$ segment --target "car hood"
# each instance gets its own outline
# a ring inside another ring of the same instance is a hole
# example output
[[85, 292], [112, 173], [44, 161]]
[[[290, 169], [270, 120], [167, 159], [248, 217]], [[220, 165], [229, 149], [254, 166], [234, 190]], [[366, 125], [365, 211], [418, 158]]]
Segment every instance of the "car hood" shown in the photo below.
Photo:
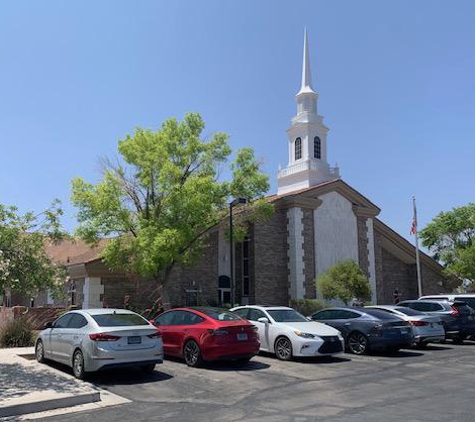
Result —
[[314, 321], [309, 321], [307, 322], [290, 322], [285, 324], [281, 323], [283, 325], [296, 331], [299, 331], [317, 335], [318, 336], [333, 336], [341, 334], [338, 330], [328, 325]]

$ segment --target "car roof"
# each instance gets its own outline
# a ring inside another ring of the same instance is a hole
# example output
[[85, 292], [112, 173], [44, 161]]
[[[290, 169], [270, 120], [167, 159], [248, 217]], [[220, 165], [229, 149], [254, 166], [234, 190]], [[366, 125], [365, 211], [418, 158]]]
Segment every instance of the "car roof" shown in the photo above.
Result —
[[135, 314], [137, 313], [130, 310], [117, 308], [90, 308], [92, 309], [88, 309], [72, 310], [68, 312], [76, 312], [85, 314], [90, 315], [98, 315], [109, 314], [118, 313], [125, 314], [123, 313], [131, 314]]
[[236, 307], [236, 309], [255, 308], [257, 308], [265, 310], [293, 310], [293, 308], [284, 306], [279, 306], [261, 305], [242, 305], [244, 306], [240, 306]]

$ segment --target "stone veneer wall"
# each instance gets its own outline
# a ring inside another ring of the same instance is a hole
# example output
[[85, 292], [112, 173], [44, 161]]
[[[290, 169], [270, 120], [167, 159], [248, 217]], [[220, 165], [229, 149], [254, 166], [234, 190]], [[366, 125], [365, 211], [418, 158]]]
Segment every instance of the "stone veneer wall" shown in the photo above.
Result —
[[[382, 244], [381, 246], [382, 235], [376, 230], [374, 230], [374, 243], [375, 261], [375, 265], [377, 297], [377, 304], [386, 304], [385, 299], [385, 287], [383, 277], [383, 271]], [[392, 297], [390, 303], [392, 303]]]
[[289, 301], [288, 288], [289, 290], [288, 279], [289, 281], [287, 262], [287, 210], [283, 209], [276, 209], [274, 216], [268, 221], [255, 226], [254, 229], [254, 252], [255, 260], [254, 264], [255, 278], [255, 303], [261, 304], [278, 305], [287, 305]]
[[358, 242], [358, 251], [359, 265], [362, 270], [369, 279], [370, 274], [369, 271], [368, 248], [368, 231], [366, 223], [366, 217], [357, 217]]
[[378, 299], [381, 304], [393, 304], [393, 291], [397, 288], [400, 295], [400, 300], [403, 300], [417, 297], [417, 278], [410, 278], [411, 274], [410, 267], [415, 265], [407, 264], [405, 263], [387, 251], [383, 247], [382, 251], [383, 267], [383, 285], [384, 283], [383, 297]]
[[[440, 273], [435, 272], [434, 270], [429, 267], [425, 265], [421, 264], [422, 284], [422, 291], [423, 295], [428, 295], [444, 293], [447, 291], [444, 288], [444, 281], [445, 277]], [[416, 270], [414, 265], [414, 275]]]
[[315, 280], [316, 276], [315, 269], [315, 246], [314, 242], [315, 238], [313, 209], [303, 208], [303, 217], [302, 221], [303, 225], [303, 233], [304, 241], [303, 248], [304, 252], [303, 256], [304, 266], [304, 275], [305, 279], [304, 283], [305, 299], [312, 299], [316, 298], [316, 293]]
[[218, 299], [218, 231], [217, 230], [210, 233], [203, 249], [203, 254], [194, 265], [189, 267], [181, 266], [176, 266], [170, 275], [167, 285], [167, 292], [172, 306], [182, 306], [186, 304], [186, 290], [196, 288], [201, 291], [198, 294], [198, 301], [199, 305], [217, 304]]

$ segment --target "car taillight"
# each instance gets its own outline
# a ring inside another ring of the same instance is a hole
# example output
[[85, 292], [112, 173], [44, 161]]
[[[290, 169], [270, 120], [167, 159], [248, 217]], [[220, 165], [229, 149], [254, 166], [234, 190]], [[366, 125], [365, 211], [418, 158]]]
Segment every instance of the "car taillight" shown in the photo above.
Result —
[[410, 323], [411, 324], [415, 326], [424, 326], [429, 325], [429, 323], [424, 321], [415, 320], [413, 321], [409, 321]]
[[117, 336], [105, 333], [92, 333], [94, 334], [89, 334], [89, 338], [94, 341], [116, 341], [122, 337], [118, 336]]
[[220, 336], [224, 336], [229, 334], [230, 333], [226, 330], [222, 329], [208, 329], [208, 331], [211, 335]]
[[452, 311], [450, 313], [451, 316], [457, 317], [461, 315], [461, 313], [459, 309], [453, 305], [451, 305]]
[[155, 333], [154, 333], [146, 336], [152, 339], [160, 338], [162, 336], [161, 332], [157, 330]]
[[254, 325], [253, 324], [250, 328], [255, 332], [258, 332], [258, 327]]

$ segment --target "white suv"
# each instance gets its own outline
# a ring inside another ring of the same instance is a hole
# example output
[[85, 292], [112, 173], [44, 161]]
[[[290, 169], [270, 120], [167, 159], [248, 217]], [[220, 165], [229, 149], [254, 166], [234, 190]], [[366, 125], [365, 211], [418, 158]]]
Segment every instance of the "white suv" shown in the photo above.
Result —
[[327, 325], [314, 321], [309, 320], [292, 308], [284, 307], [248, 305], [233, 308], [231, 311], [250, 321], [257, 326], [261, 344], [260, 350], [277, 354], [277, 358], [283, 360], [289, 360], [294, 356], [314, 356], [331, 355], [342, 353], [344, 349], [344, 340], [339, 331]]
[[455, 301], [455, 300], [464, 302], [470, 307], [475, 310], [475, 294], [450, 294], [430, 295], [422, 296], [417, 300], [434, 300]]

